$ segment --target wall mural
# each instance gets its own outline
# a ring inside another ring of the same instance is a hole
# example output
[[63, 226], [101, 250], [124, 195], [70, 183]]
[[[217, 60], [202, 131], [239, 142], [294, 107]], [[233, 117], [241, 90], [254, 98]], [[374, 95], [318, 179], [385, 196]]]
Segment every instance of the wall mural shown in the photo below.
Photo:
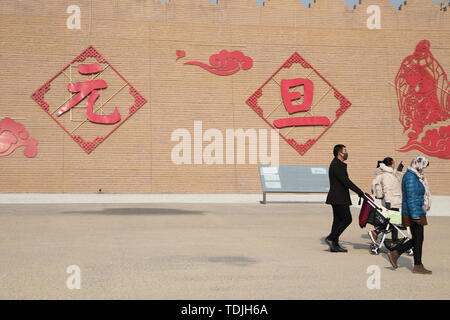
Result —
[[[48, 81], [35, 91], [31, 96], [48, 115], [88, 154], [94, 150], [148, 101], [91, 45]], [[246, 102], [252, 109], [301, 155], [304, 155], [351, 105], [350, 101], [344, 96], [299, 54], [295, 52]], [[424, 39], [417, 47], [413, 55], [407, 57], [403, 62], [395, 82], [399, 103], [400, 121], [409, 139], [406, 145], [399, 149], [403, 152], [417, 149], [429, 155], [449, 159], [450, 155], [449, 136], [450, 126], [430, 127], [449, 118], [448, 84], [447, 75], [430, 51], [430, 43]], [[254, 60], [240, 51], [222, 50], [209, 56], [209, 63], [198, 61], [186, 61], [183, 65], [197, 66], [215, 75], [224, 76], [234, 75], [240, 71], [252, 69]], [[345, 5], [352, 10], [361, 4], [361, 0], [344, 0]], [[403, 0], [385, 0], [398, 10], [407, 3]], [[276, 93], [271, 101], [282, 98], [277, 107], [266, 103], [267, 95]], [[450, 0], [431, 0], [442, 8], [450, 5]], [[176, 50], [176, 61], [186, 58], [186, 50]], [[308, 8], [318, 0], [297, 0]], [[300, 66], [303, 70], [282, 74], [293, 66]], [[123, 93], [127, 94], [131, 100], [124, 103]], [[260, 6], [270, 0], [255, 0]], [[117, 105], [113, 105], [116, 95], [121, 102]], [[210, 4], [219, 4], [218, 0], [210, 0]], [[171, 0], [162, 0], [168, 4]], [[274, 90], [273, 83], [278, 86]]]
[[[190, 61], [183, 63], [186, 65], [193, 65], [198, 66], [211, 73], [222, 76], [227, 76], [232, 75], [236, 73], [241, 70], [250, 70], [253, 66], [253, 58], [246, 56], [240, 51], [234, 51], [230, 52], [226, 50], [221, 50], [218, 54], [214, 54], [210, 56], [209, 61], [209, 65], [198, 61]], [[176, 50], [177, 60], [183, 58], [187, 55], [184, 50]]]
[[[350, 101], [346, 98], [323, 76], [306, 61], [299, 53], [295, 52], [282, 64], [280, 68], [249, 97], [246, 102], [268, 125], [279, 132], [280, 136], [296, 150], [300, 155], [304, 155], [332, 126], [351, 105]], [[274, 105], [273, 101], [281, 100], [282, 101]], [[284, 104], [284, 111], [280, 106]], [[292, 118], [293, 113], [298, 115]]]
[[[47, 114], [89, 154], [113, 133], [121, 125], [139, 110], [148, 101], [91, 45], [47, 82], [34, 92], [31, 96]], [[350, 101], [343, 95], [296, 51], [266, 82], [247, 99], [246, 103], [287, 142], [301, 155], [305, 154], [339, 118], [351, 105]], [[450, 87], [446, 73], [430, 51], [431, 45], [428, 40], [422, 40], [417, 46], [413, 54], [404, 59], [395, 80], [400, 116], [399, 120], [409, 140], [399, 151], [404, 152], [416, 149], [428, 155], [450, 160], [450, 125], [435, 126], [450, 118]], [[253, 59], [240, 51], [221, 50], [218, 54], [210, 55], [209, 64], [197, 61], [188, 61], [183, 64], [197, 66], [215, 75], [228, 76], [253, 67]], [[6, 124], [17, 123], [4, 119], [2, 125], [0, 156], [8, 155], [21, 145], [29, 146], [24, 152], [27, 157], [35, 156], [34, 144], [26, 139], [28, 133], [19, 135], [17, 130], [6, 134]], [[124, 89], [128, 87], [128, 94], [131, 98], [131, 105], [112, 106], [106, 104]], [[116, 82], [111, 94], [103, 100], [99, 98], [106, 93], [109, 83], [101, 77], [109, 69]], [[52, 97], [48, 97], [52, 91], [63, 88], [68, 97], [65, 101], [61, 100], [61, 91]], [[272, 101], [281, 98], [281, 102], [276, 106], [265, 103], [267, 93], [276, 95], [267, 100]], [[72, 112], [77, 109], [83, 109], [83, 117], [76, 121]], [[176, 61], [185, 58], [187, 53], [183, 50], [176, 50]], [[282, 74], [294, 65], [301, 66], [296, 71]], [[321, 129], [305, 131], [296, 129], [316, 127]], [[86, 135], [80, 132], [84, 126], [88, 126]], [[334, 102], [327, 97], [333, 91]], [[273, 83], [278, 86], [274, 92]], [[85, 107], [79, 106], [85, 100]], [[50, 90], [54, 83], [56, 88]], [[117, 87], [117, 79], [121, 83]], [[334, 114], [330, 114], [330, 110], [334, 110]]]
[[[94, 47], [90, 46], [74, 59], [53, 77], [34, 92], [31, 96], [39, 105], [74, 141], [78, 143], [83, 150], [89, 154], [95, 149], [126, 121], [138, 111], [147, 101]], [[109, 102], [114, 100], [116, 96], [124, 94], [129, 95], [130, 105], [114, 106], [111, 111]], [[80, 118], [76, 119], [76, 109], [85, 109]], [[61, 93], [62, 89], [69, 96], [65, 101], [61, 101]], [[85, 108], [78, 105], [86, 99]], [[108, 81], [101, 79], [106, 76]], [[110, 91], [104, 90], [110, 86]], [[124, 89], [128, 89], [128, 94]], [[109, 94], [106, 98], [102, 97]], [[50, 90], [53, 85], [54, 89]]]
[[[395, 80], [398, 101], [398, 105], [400, 113], [399, 120], [408, 136], [409, 140], [405, 146], [401, 147], [399, 151], [404, 152], [416, 149], [428, 155], [450, 160], [450, 125], [445, 126], [435, 127], [438, 124], [450, 118], [450, 87], [446, 72], [432, 54], [430, 41], [426, 40], [422, 40], [418, 44], [413, 54], [405, 58], [401, 65]], [[429, 128], [424, 132], [425, 128]]]
[[17, 149], [21, 147], [26, 147], [23, 150], [24, 155], [29, 158], [32, 158], [36, 156], [38, 152], [37, 146], [39, 141], [30, 137], [28, 132], [25, 128], [23, 124], [17, 122], [10, 118], [5, 118], [0, 121], [0, 157], [4, 157], [10, 155]]

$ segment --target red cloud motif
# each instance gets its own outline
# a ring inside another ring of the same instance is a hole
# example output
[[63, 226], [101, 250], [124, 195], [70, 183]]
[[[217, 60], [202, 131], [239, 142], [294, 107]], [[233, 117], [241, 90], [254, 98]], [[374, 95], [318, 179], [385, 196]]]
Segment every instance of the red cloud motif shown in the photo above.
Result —
[[205, 64], [201, 62], [195, 61], [190, 61], [183, 64], [188, 65], [195, 65], [200, 67], [214, 74], [222, 76], [227, 76], [232, 75], [236, 73], [241, 70], [248, 70], [252, 68], [253, 64], [253, 58], [246, 56], [240, 51], [236, 51], [230, 52], [226, 50], [221, 50], [218, 54], [214, 54], [210, 56], [209, 61], [210, 65]]
[[23, 125], [15, 121], [10, 118], [5, 118], [0, 121], [0, 157], [8, 156], [21, 146], [25, 146], [25, 149], [23, 151], [25, 156], [29, 158], [35, 157], [37, 153], [37, 147], [38, 143], [37, 140], [29, 138], [29, 134]]
[[176, 54], [177, 56], [176, 60], [178, 60], [185, 57], [186, 55], [185, 51], [183, 50], [176, 50]]

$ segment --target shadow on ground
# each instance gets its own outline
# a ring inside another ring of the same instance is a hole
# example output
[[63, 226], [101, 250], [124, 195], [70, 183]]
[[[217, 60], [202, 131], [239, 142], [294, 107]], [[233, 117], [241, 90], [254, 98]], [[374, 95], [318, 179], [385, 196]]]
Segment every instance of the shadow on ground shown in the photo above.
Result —
[[208, 257], [208, 261], [210, 262], [217, 263], [222, 263], [228, 265], [244, 266], [248, 266], [254, 264], [258, 262], [257, 260], [252, 258], [241, 256], [220, 256], [216, 257]]
[[200, 215], [204, 214], [204, 211], [190, 210], [177, 209], [163, 208], [108, 208], [103, 210], [91, 211], [65, 211], [61, 213], [66, 214], [81, 214], [104, 215], [130, 215], [128, 216], [135, 215]]
[[260, 260], [251, 257], [243, 256], [232, 256], [228, 255], [224, 256], [190, 256], [178, 255], [176, 256], [165, 256], [153, 257], [148, 260], [149, 263], [155, 266], [158, 265], [170, 265], [175, 267], [173, 268], [181, 267], [183, 268], [187, 265], [221, 264], [231, 266], [246, 267], [251, 266], [260, 262]]
[[[367, 243], [364, 244], [360, 243], [356, 243], [345, 241], [339, 241], [339, 244], [344, 247], [348, 246], [352, 246], [354, 250], [360, 250], [364, 249], [365, 250], [369, 250], [369, 244]], [[329, 251], [328, 246], [328, 245], [325, 241], [325, 237], [321, 237], [320, 240], [321, 244], [325, 245], [328, 248], [324, 251]]]
[[[398, 269], [405, 268], [409, 269], [411, 272], [413, 269], [412, 257], [408, 257], [405, 253], [404, 255], [400, 256], [397, 262], [398, 268]], [[384, 269], [393, 270], [397, 270], [392, 267], [388, 256], [387, 253], [381, 253], [380, 256], [381, 254], [386, 261], [389, 266]]]

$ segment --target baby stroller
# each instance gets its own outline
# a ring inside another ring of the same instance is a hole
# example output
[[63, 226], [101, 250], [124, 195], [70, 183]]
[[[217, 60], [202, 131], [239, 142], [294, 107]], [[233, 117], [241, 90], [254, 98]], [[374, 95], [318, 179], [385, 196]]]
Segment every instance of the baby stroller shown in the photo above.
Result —
[[[403, 227], [404, 226], [391, 223], [389, 218], [382, 214], [390, 211], [377, 205], [372, 197], [366, 193], [363, 198], [364, 198], [359, 217], [359, 223], [361, 228], [365, 227], [367, 223], [375, 227], [380, 232], [376, 242], [370, 245], [370, 253], [377, 255], [380, 253], [380, 250], [383, 245], [390, 251], [395, 250], [395, 248], [409, 239], [409, 237], [402, 231], [407, 229]], [[403, 236], [403, 238], [396, 241], [387, 238], [387, 235], [395, 228], [399, 235]], [[412, 248], [408, 254], [412, 256]]]

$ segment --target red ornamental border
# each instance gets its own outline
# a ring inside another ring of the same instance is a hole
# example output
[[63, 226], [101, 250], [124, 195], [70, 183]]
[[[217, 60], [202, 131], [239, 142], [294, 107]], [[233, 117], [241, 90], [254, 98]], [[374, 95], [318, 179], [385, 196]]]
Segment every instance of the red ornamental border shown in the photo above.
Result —
[[[126, 121], [144, 105], [147, 101], [112, 65], [92, 46], [92, 45], [91, 45], [69, 63], [31, 95], [31, 98], [36, 101], [43, 110], [76, 142], [77, 142], [84, 151], [89, 154], [111, 135], [113, 133]], [[135, 102], [129, 109], [128, 115], [117, 124], [114, 127], [106, 136], [97, 136], [93, 141], [85, 141], [81, 136], [73, 135], [65, 128], [59, 120], [49, 113], [49, 105], [44, 98], [45, 94], [50, 90], [51, 82], [60, 76], [72, 64], [76, 62], [82, 62], [89, 57], [93, 57], [100, 63], [106, 63], [128, 86], [130, 95], [135, 98]]]
[[[282, 66], [275, 71], [245, 102], [271, 127], [278, 132], [280, 136], [302, 156], [316, 143], [352, 104], [348, 99], [344, 96], [327, 80], [313, 67], [297, 52], [294, 52], [282, 65]], [[306, 144], [300, 144], [293, 138], [287, 138], [270, 122], [264, 117], [262, 108], [258, 104], [258, 100], [263, 94], [263, 87], [270, 81], [284, 68], [290, 68], [295, 63], [299, 63], [304, 69], [311, 69], [326, 83], [333, 89], [335, 98], [340, 102], [340, 106], [336, 111], [336, 117], [324, 130], [317, 138], [307, 140]]]

